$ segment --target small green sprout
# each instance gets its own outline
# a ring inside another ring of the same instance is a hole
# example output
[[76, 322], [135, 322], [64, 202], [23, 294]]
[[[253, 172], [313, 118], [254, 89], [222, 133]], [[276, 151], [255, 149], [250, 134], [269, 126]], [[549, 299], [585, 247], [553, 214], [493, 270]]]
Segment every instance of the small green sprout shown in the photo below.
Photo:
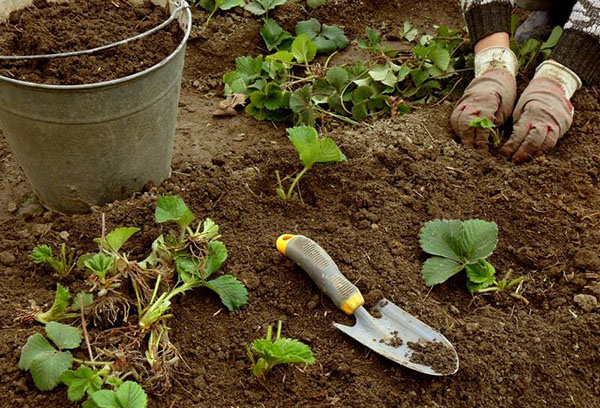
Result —
[[[269, 372], [277, 365], [281, 364], [298, 363], [313, 364], [315, 360], [313, 353], [309, 346], [295, 339], [285, 338], [281, 338], [282, 322], [278, 321], [276, 337], [272, 341], [272, 326], [268, 325], [266, 338], [262, 338], [254, 340], [250, 348], [246, 346], [248, 356], [252, 363], [252, 373], [264, 384], [264, 379]], [[258, 359], [255, 359], [254, 353], [257, 355]]]
[[491, 286], [477, 291], [479, 293], [486, 293], [509, 292], [513, 288], [515, 288], [514, 291], [510, 292], [510, 296], [517, 299], [522, 300], [525, 304], [529, 304], [529, 302], [521, 293], [523, 284], [526, 278], [522, 276], [512, 280], [510, 280], [510, 277], [513, 272], [510, 268], [505, 275], [503, 279], [499, 280], [494, 279]]
[[38, 264], [44, 264], [50, 267], [54, 270], [58, 277], [65, 277], [70, 272], [74, 265], [73, 260], [73, 254], [67, 252], [66, 244], [62, 243], [60, 254], [58, 257], [54, 257], [52, 249], [47, 245], [39, 245], [34, 248], [31, 254], [31, 258]]
[[109, 271], [113, 270], [113, 266], [115, 265], [115, 258], [107, 255], [103, 253], [98, 253], [86, 260], [84, 262], [85, 267], [89, 269], [93, 274], [97, 276], [99, 281], [103, 284], [106, 282], [106, 276]]
[[489, 130], [492, 137], [494, 147], [498, 147], [500, 145], [501, 141], [500, 133], [495, 124], [487, 118], [483, 117], [476, 117], [469, 123], [469, 127]]
[[329, 163], [347, 161], [346, 157], [340, 150], [334, 141], [329, 138], [319, 138], [317, 131], [312, 127], [304, 126], [287, 129], [290, 141], [292, 142], [298, 153], [301, 161], [304, 166], [303, 170], [297, 174], [286, 193], [285, 191], [278, 170], [276, 176], [278, 184], [277, 195], [284, 200], [292, 199], [294, 196], [294, 190], [303, 176], [311, 169], [314, 164], [321, 163]]

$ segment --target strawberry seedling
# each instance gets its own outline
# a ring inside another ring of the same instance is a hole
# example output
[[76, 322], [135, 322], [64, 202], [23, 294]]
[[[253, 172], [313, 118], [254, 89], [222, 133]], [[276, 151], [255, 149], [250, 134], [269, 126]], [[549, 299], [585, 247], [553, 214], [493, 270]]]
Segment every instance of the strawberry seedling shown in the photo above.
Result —
[[[77, 313], [69, 313], [69, 304], [71, 297], [71, 295], [68, 288], [61, 285], [58, 282], [54, 302], [50, 309], [45, 312], [37, 312], [34, 317], [38, 322], [45, 324], [54, 321], [58, 321], [72, 318], [76, 318], [80, 315]], [[82, 293], [81, 293], [76, 296], [76, 300], [72, 305], [71, 310], [78, 311], [80, 306], [80, 297], [84, 295], [84, 307], [91, 304], [89, 297]]]
[[284, 200], [292, 199], [294, 196], [294, 191], [300, 180], [312, 167], [316, 163], [329, 163], [347, 161], [346, 157], [340, 150], [334, 141], [329, 138], [319, 138], [316, 129], [306, 126], [301, 126], [287, 129], [290, 140], [294, 146], [304, 167], [294, 178], [289, 188], [285, 191], [278, 171], [276, 171], [277, 183], [278, 181], [277, 195]]
[[52, 249], [47, 245], [39, 245], [34, 248], [31, 254], [31, 258], [38, 264], [44, 264], [52, 268], [55, 272], [57, 276], [61, 278], [66, 276], [72, 269], [74, 265], [73, 260], [73, 256], [71, 253], [67, 254], [66, 244], [62, 243], [60, 254], [56, 257], [54, 257]]
[[467, 287], [472, 294], [490, 286], [494, 283], [495, 268], [484, 259], [491, 255], [497, 245], [498, 235], [498, 226], [494, 223], [481, 220], [441, 220], [437, 219], [426, 223], [420, 232], [419, 237], [421, 248], [427, 253], [434, 256], [428, 259], [423, 266], [422, 271], [423, 278], [427, 287], [442, 283], [454, 275], [464, 270], [467, 272]]
[[[283, 364], [298, 363], [313, 364], [315, 360], [313, 353], [309, 346], [295, 339], [285, 338], [281, 338], [282, 322], [278, 320], [277, 332], [274, 341], [272, 338], [272, 326], [268, 325], [266, 338], [262, 338], [254, 340], [250, 348], [246, 346], [247, 353], [249, 358], [252, 363], [252, 374], [258, 378], [264, 386], [264, 380], [267, 374], [277, 365]], [[257, 358], [253, 355], [256, 354]]]
[[469, 127], [482, 129], [489, 130], [492, 137], [492, 142], [494, 147], [498, 147], [502, 141], [500, 135], [500, 133], [493, 122], [487, 118], [483, 117], [476, 117], [469, 123]]
[[152, 267], [161, 263], [174, 264], [177, 272], [177, 282], [173, 288], [158, 295], [164, 274], [158, 274], [149, 302], [146, 306], [141, 306], [142, 298], [138, 286], [134, 285], [136, 293], [140, 318], [139, 325], [141, 329], [148, 330], [157, 322], [165, 316], [170, 307], [172, 298], [189, 290], [201, 286], [209, 288], [218, 294], [222, 302], [230, 311], [235, 310], [246, 304], [248, 293], [244, 285], [231, 275], [223, 275], [212, 280], [208, 280], [214, 273], [218, 271], [227, 257], [227, 251], [224, 244], [219, 240], [218, 227], [209, 217], [203, 222], [198, 224], [194, 231], [190, 226], [195, 217], [180, 197], [172, 196], [158, 198], [155, 216], [157, 224], [172, 221], [179, 225], [179, 231], [175, 236], [171, 235], [166, 238], [160, 237], [155, 243], [153, 252], [143, 265]]
[[22, 350], [18, 366], [22, 370], [30, 372], [37, 388], [41, 391], [48, 391], [53, 389], [60, 383], [60, 379], [63, 373], [72, 367], [73, 359], [72, 354], [68, 350], [78, 348], [81, 343], [81, 335], [78, 329], [70, 326], [55, 322], [49, 322], [45, 327], [48, 338], [52, 340], [56, 348], [48, 342], [44, 336], [38, 333], [31, 335], [28, 339]]

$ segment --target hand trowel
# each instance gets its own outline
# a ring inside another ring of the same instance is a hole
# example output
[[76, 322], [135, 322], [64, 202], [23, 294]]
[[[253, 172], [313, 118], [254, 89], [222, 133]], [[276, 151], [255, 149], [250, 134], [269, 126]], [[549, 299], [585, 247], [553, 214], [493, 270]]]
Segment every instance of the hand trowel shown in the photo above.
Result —
[[[375, 352], [397, 363], [422, 373], [435, 376], [449, 375], [457, 372], [459, 364], [457, 353], [451, 343], [440, 333], [385, 299], [379, 300], [372, 310], [380, 317], [373, 317], [363, 306], [364, 300], [358, 288], [349, 281], [340, 271], [335, 263], [323, 248], [306, 236], [286, 234], [279, 237], [276, 243], [278, 251], [296, 263], [308, 274], [319, 289], [330, 297], [335, 305], [345, 313], [356, 317], [356, 325], [350, 326], [334, 323], [334, 326]], [[435, 363], [436, 356], [432, 355], [423, 361], [412, 354], [421, 352], [417, 345], [434, 344], [443, 350], [443, 357], [446, 362], [442, 369]]]

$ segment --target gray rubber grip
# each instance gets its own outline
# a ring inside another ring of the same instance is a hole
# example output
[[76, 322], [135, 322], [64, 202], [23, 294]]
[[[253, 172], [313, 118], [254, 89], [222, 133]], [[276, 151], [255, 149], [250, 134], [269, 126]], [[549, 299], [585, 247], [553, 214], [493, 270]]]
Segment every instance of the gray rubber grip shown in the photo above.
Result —
[[356, 295], [360, 296], [360, 306], [362, 303], [362, 297], [358, 288], [349, 281], [340, 271], [335, 263], [323, 248], [309, 238], [301, 235], [296, 235], [287, 243], [286, 250], [286, 256], [300, 266], [311, 278], [318, 287], [322, 291], [329, 296], [337, 307], [343, 310], [347, 313], [352, 313], [354, 309], [347, 311], [342, 306], [346, 305], [346, 301]]

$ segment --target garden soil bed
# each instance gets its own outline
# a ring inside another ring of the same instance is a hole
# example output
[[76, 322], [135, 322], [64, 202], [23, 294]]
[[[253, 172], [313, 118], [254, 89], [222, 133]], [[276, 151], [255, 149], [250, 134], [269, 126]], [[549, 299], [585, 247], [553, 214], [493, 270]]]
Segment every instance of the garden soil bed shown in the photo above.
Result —
[[[48, 271], [34, 265], [27, 255], [38, 242], [58, 246], [67, 231], [69, 244], [80, 254], [94, 250], [93, 238], [100, 235], [100, 212], [106, 213], [107, 227], [136, 226], [142, 229], [126, 246], [132, 258], [141, 258], [162, 229], [153, 222], [156, 197], [162, 194], [179, 194], [199, 217], [211, 216], [220, 226], [230, 255], [223, 269], [244, 281], [250, 291], [249, 304], [239, 312], [227, 313], [213, 293], [200, 288], [174, 302], [171, 339], [180, 349], [190, 369], [179, 374], [170, 393], [161, 397], [151, 396], [151, 407], [474, 407], [600, 407], [600, 310], [582, 310], [573, 297], [579, 294], [600, 294], [600, 97], [596, 88], [584, 88], [575, 98], [575, 125], [550, 156], [517, 166], [492, 153], [467, 149], [453, 140], [448, 121], [452, 103], [422, 109], [396, 120], [382, 119], [356, 128], [329, 123], [327, 130], [348, 157], [348, 163], [315, 168], [300, 182], [302, 200], [283, 202], [275, 196], [275, 169], [288, 175], [299, 169], [297, 157], [282, 127], [241, 116], [223, 119], [211, 117], [220, 100], [204, 92], [218, 89], [217, 77], [233, 66], [233, 57], [260, 51], [257, 20], [240, 12], [215, 16], [209, 40], [199, 35], [189, 44], [172, 177], [164, 185], [88, 214], [68, 217], [44, 210], [37, 204], [4, 139], [0, 138], [0, 350], [0, 407], [70, 407], [63, 389], [50, 393], [37, 393], [29, 376], [16, 368], [21, 348], [28, 336], [41, 328], [13, 320], [29, 308], [30, 299], [42, 305], [51, 301], [56, 283]], [[323, 245], [346, 276], [362, 290], [370, 307], [383, 296], [442, 332], [454, 345], [460, 358], [459, 372], [450, 377], [431, 377], [413, 372], [374, 354], [333, 327], [332, 322], [352, 324], [352, 319], [336, 309], [329, 299], [321, 295], [309, 278], [274, 249], [275, 239], [282, 233], [305, 234]], [[460, 275], [430, 290], [423, 284], [419, 270], [425, 258], [419, 247], [417, 233], [426, 221], [436, 218], [482, 218], [499, 224], [499, 246], [490, 260], [502, 274], [509, 269], [527, 277], [522, 293], [529, 301], [528, 305], [505, 294], [471, 297]], [[449, 0], [440, 12], [439, 2], [329, 0], [330, 5], [310, 13], [325, 22], [343, 24], [351, 39], [361, 35], [367, 23], [391, 33], [406, 19], [428, 28], [432, 23], [463, 25], [457, 6]], [[311, 345], [317, 360], [313, 366], [276, 367], [268, 379], [268, 391], [252, 378], [244, 347], [281, 318], [284, 335], [299, 339]], [[281, 23], [309, 16], [297, 3], [273, 13]], [[84, 280], [79, 272], [63, 281], [76, 291]], [[196, 16], [200, 25], [207, 14], [198, 12]]]
[[[166, 10], [147, 1], [136, 5], [125, 1], [81, 0], [65, 3], [59, 3], [36, 0], [31, 7], [12, 12], [7, 21], [0, 25], [0, 55], [29, 55], [50, 54], [85, 50], [102, 46], [138, 35], [159, 25], [170, 16]], [[167, 28], [144, 38], [116, 48], [94, 54], [74, 57], [13, 62], [1, 61], [0, 73], [4, 76], [30, 82], [51, 84], [74, 85], [107, 81], [138, 73], [162, 61], [176, 49], [184, 34], [175, 20]]]

